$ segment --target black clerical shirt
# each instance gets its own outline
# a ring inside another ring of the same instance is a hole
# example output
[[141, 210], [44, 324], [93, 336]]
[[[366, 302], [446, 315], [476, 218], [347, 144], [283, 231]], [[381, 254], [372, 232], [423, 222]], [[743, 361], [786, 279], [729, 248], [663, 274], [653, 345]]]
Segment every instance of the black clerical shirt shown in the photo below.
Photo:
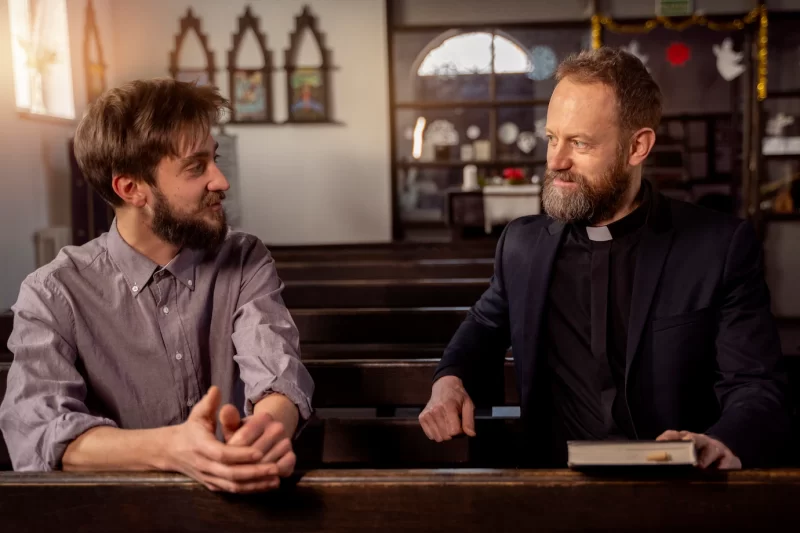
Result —
[[545, 330], [548, 334], [547, 367], [553, 405], [553, 433], [556, 441], [617, 439], [634, 438], [632, 423], [626, 404], [624, 383], [627, 335], [637, 252], [640, 239], [651, 206], [649, 185], [644, 182], [639, 197], [639, 206], [627, 216], [605, 227], [594, 228], [579, 224], [567, 225], [564, 240], [555, 259], [549, 288]]

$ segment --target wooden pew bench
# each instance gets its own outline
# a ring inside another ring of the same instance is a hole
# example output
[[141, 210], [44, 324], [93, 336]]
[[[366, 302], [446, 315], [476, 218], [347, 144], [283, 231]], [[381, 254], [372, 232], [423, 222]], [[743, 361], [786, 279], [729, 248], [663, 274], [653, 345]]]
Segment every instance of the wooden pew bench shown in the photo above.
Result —
[[376, 280], [461, 279], [479, 278], [488, 280], [493, 273], [493, 258], [459, 258], [457, 259], [415, 259], [407, 260], [377, 259], [336, 261], [332, 260], [297, 261], [282, 261], [277, 263], [277, 270], [280, 277], [284, 282], [319, 280]]
[[254, 495], [233, 495], [212, 492], [183, 476], [152, 473], [116, 474], [34, 474], [0, 473], [0, 513], [4, 531], [46, 531], [100, 533], [115, 531], [262, 532], [309, 531], [344, 532], [377, 531], [391, 533], [456, 531], [462, 533], [601, 530], [610, 531], [767, 531], [797, 531], [800, 526], [796, 503], [800, 497], [800, 470], [749, 471], [708, 474], [697, 472], [654, 476], [594, 477], [570, 471], [490, 470], [457, 469], [439, 470], [358, 470], [314, 470], [300, 472], [276, 491]]
[[[506, 360], [503, 370], [482, 393], [473, 398], [479, 407], [476, 428], [479, 436], [474, 439], [460, 438], [444, 443], [436, 443], [427, 439], [417, 420], [417, 413], [426, 403], [429, 397], [436, 360], [375, 360], [341, 359], [337, 360], [309, 360], [305, 362], [316, 384], [314, 403], [317, 412], [296, 443], [299, 464], [306, 468], [349, 465], [374, 468], [466, 465], [475, 466], [512, 466], [515, 458], [507, 453], [514, 444], [519, 429], [517, 417], [491, 417], [492, 407], [519, 405], [511, 360]], [[0, 363], [0, 396], [4, 395], [9, 363]], [[0, 470], [11, 468], [4, 444], [0, 448]], [[397, 409], [406, 409], [410, 414], [394, 416]]]

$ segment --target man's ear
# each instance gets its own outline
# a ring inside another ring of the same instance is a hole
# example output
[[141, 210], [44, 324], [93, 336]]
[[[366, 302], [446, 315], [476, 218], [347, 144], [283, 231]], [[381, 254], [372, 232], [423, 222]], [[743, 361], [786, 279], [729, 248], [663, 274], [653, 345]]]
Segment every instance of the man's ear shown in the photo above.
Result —
[[648, 156], [655, 143], [656, 137], [654, 130], [650, 128], [642, 128], [634, 133], [631, 138], [630, 148], [628, 156], [628, 164], [631, 166], [637, 166], [643, 163]]
[[127, 175], [119, 175], [112, 178], [112, 186], [114, 191], [125, 203], [139, 208], [144, 207], [147, 203], [147, 196], [145, 191], [146, 185], [142, 180], [137, 180]]

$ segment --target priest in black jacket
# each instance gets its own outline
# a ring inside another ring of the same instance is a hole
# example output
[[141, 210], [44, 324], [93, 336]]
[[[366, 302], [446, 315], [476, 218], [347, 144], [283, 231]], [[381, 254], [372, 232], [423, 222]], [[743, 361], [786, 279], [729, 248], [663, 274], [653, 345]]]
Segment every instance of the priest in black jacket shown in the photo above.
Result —
[[419, 418], [427, 437], [440, 442], [462, 433], [474, 435], [474, 406], [470, 396], [499, 366], [508, 347], [512, 348], [526, 436], [523, 461], [530, 466], [565, 466], [567, 440], [690, 439], [697, 443], [700, 467], [726, 469], [772, 465], [790, 433], [783, 375], [775, 370], [782, 352], [762, 268], [761, 246], [751, 226], [745, 221], [665, 197], [642, 178], [642, 167], [655, 142], [662, 109], [660, 90], [638, 58], [621, 51], [603, 48], [574, 55], [560, 65], [547, 116], [547, 167], [542, 202], [547, 215], [523, 217], [509, 223], [498, 242], [491, 286], [471, 309], [448, 346], [434, 376], [431, 399]]

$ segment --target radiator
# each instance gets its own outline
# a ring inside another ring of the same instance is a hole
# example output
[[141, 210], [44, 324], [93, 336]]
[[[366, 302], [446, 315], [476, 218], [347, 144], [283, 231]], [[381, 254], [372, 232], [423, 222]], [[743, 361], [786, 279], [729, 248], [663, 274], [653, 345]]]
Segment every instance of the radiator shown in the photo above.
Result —
[[52, 261], [63, 247], [71, 244], [72, 234], [71, 228], [67, 227], [49, 227], [36, 232], [34, 236], [36, 253], [36, 267], [38, 268]]

